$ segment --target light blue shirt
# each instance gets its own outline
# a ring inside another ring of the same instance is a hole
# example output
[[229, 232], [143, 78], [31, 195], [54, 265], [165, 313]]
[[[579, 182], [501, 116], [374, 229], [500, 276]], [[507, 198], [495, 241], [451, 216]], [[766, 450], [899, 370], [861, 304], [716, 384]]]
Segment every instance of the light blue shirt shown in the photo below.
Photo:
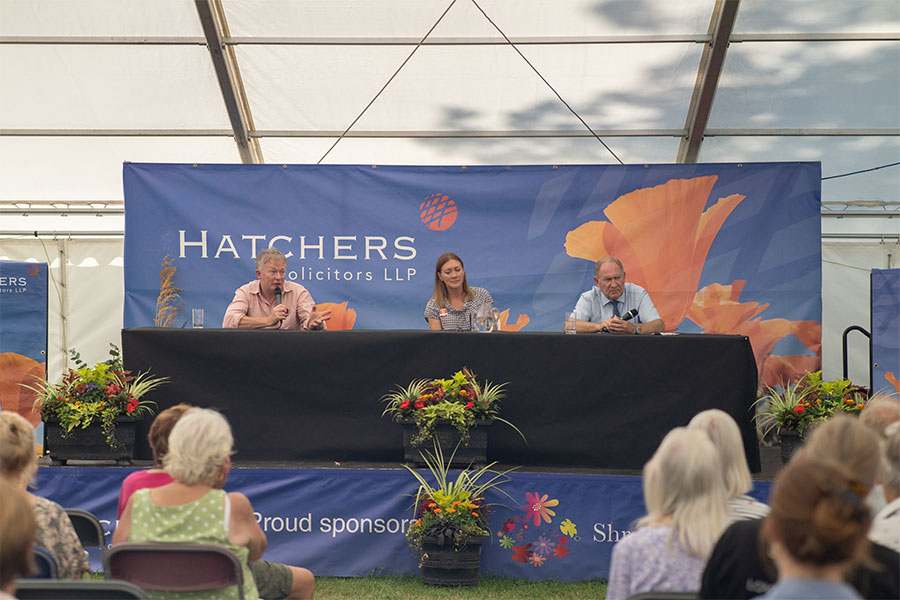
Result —
[[767, 599], [776, 600], [859, 600], [863, 598], [853, 587], [846, 583], [834, 583], [824, 581], [790, 578], [777, 583], [762, 596], [756, 596], [757, 600]]
[[[623, 294], [617, 299], [620, 316], [633, 309], [638, 309], [638, 314], [633, 321], [637, 323], [646, 323], [661, 318], [648, 294], [645, 289], [635, 284], [625, 283]], [[601, 322], [614, 316], [612, 301], [603, 294], [598, 286], [594, 285], [592, 289], [582, 294], [577, 302], [574, 310], [577, 320], [593, 322]]]

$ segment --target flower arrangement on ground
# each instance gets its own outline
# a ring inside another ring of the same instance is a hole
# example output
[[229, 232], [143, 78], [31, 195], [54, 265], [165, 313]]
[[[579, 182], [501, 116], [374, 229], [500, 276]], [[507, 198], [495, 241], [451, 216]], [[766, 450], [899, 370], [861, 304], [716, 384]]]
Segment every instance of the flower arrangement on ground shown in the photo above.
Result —
[[44, 379], [39, 379], [34, 386], [21, 385], [38, 393], [32, 409], [40, 412], [43, 420], [58, 418], [65, 436], [77, 428], [85, 428], [98, 421], [108, 444], [113, 448], [117, 447], [115, 435], [115, 419], [120, 416], [142, 417], [153, 412], [154, 402], [141, 399], [145, 394], [168, 381], [168, 377], [151, 377], [147, 372], [135, 376], [124, 369], [119, 348], [110, 343], [110, 359], [90, 366], [82, 361], [79, 353], [71, 349], [71, 356], [76, 368], [70, 368], [56, 384]]
[[866, 388], [852, 384], [850, 380], [837, 379], [832, 381], [822, 381], [822, 371], [805, 372], [803, 377], [794, 384], [787, 384], [776, 388], [768, 387], [765, 394], [755, 402], [758, 407], [755, 417], [757, 424], [762, 430], [762, 438], [774, 430], [777, 435], [786, 431], [795, 432], [802, 436], [805, 430], [829, 418], [838, 411], [856, 415], [864, 408], [868, 400], [869, 392]]
[[406, 387], [397, 385], [395, 390], [383, 396], [381, 401], [388, 403], [382, 415], [389, 414], [398, 422], [408, 419], [414, 421], [418, 429], [412, 443], [417, 445], [432, 437], [435, 425], [440, 420], [448, 420], [459, 432], [464, 444], [468, 440], [470, 428], [475, 425], [477, 420], [497, 420], [510, 426], [524, 438], [519, 430], [510, 422], [499, 417], [500, 401], [505, 395], [504, 389], [507, 384], [479, 383], [473, 373], [465, 367], [448, 379], [424, 379], [414, 380]]
[[434, 442], [434, 452], [426, 451], [422, 453], [423, 460], [430, 472], [433, 483], [411, 467], [403, 465], [415, 478], [419, 484], [415, 497], [414, 508], [416, 520], [409, 528], [406, 535], [409, 545], [422, 558], [422, 548], [426, 539], [434, 539], [439, 546], [451, 545], [458, 548], [475, 539], [491, 536], [485, 520], [488, 507], [485, 501], [485, 494], [490, 489], [496, 489], [513, 500], [500, 486], [510, 480], [506, 475], [514, 469], [498, 472], [491, 469], [496, 463], [491, 463], [478, 470], [461, 470], [454, 481], [448, 477], [453, 454], [446, 461], [439, 443]]

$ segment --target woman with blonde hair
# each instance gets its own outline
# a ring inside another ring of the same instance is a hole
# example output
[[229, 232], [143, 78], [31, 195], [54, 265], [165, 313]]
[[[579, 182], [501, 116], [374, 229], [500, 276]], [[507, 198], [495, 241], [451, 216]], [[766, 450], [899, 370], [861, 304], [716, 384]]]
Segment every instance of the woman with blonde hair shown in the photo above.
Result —
[[722, 475], [728, 500], [728, 520], [733, 521], [743, 519], [760, 518], [768, 514], [769, 509], [767, 505], [754, 499], [747, 494], [752, 488], [752, 480], [744, 449], [740, 431], [736, 422], [730, 415], [719, 409], [710, 409], [697, 414], [688, 425], [688, 429], [697, 429], [705, 431], [716, 448], [723, 465]]
[[[257, 600], [259, 595], [247, 561], [260, 559], [267, 545], [266, 538], [254, 517], [252, 506], [246, 496], [237, 492], [226, 493], [222, 488], [230, 471], [233, 439], [229, 424], [221, 414], [209, 409], [193, 408], [185, 413], [175, 424], [168, 438], [168, 451], [163, 460], [163, 467], [174, 480], [166, 485], [136, 490], [128, 501], [113, 537], [113, 544], [125, 542], [193, 542], [214, 543], [229, 549], [237, 555], [243, 567], [244, 580], [243, 593], [246, 600]], [[238, 589], [216, 590], [208, 595], [191, 595], [191, 598], [238, 598]]]
[[22, 490], [33, 506], [37, 527], [36, 545], [48, 551], [54, 558], [57, 564], [59, 577], [65, 579], [80, 579], [89, 569], [86, 552], [80, 542], [69, 517], [63, 508], [55, 502], [28, 492], [28, 488], [37, 472], [37, 455], [34, 443], [34, 429], [24, 417], [11, 411], [0, 411], [0, 474], [12, 484]]
[[703, 431], [677, 427], [668, 433], [643, 471], [643, 486], [647, 515], [638, 521], [634, 532], [617, 543], [612, 552], [607, 600], [620, 600], [641, 592], [652, 591], [693, 591], [699, 589], [701, 575], [708, 555], [725, 524], [726, 518], [726, 499], [720, 461], [709, 437]]
[[23, 492], [17, 488], [4, 477], [0, 477], [0, 550], [0, 600], [14, 600], [15, 583], [17, 578], [29, 576], [34, 570], [32, 550], [36, 534], [36, 520], [30, 502]]
[[452, 252], [446, 252], [438, 258], [435, 269], [434, 292], [426, 306], [424, 316], [431, 330], [443, 330], [468, 331], [472, 330], [472, 322], [479, 307], [483, 304], [493, 305], [493, 298], [486, 289], [468, 285], [462, 259]]

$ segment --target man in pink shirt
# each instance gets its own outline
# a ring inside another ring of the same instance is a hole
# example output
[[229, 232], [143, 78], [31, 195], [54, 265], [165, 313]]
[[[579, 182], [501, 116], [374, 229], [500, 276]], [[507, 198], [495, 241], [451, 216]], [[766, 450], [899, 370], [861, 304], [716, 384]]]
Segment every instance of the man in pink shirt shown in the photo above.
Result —
[[248, 328], [318, 330], [326, 328], [325, 322], [330, 319], [331, 311], [316, 312], [314, 302], [309, 292], [302, 285], [285, 281], [286, 265], [286, 257], [277, 249], [269, 248], [256, 256], [256, 273], [258, 280], [249, 282], [236, 290], [234, 297], [227, 309], [223, 321], [223, 328]]

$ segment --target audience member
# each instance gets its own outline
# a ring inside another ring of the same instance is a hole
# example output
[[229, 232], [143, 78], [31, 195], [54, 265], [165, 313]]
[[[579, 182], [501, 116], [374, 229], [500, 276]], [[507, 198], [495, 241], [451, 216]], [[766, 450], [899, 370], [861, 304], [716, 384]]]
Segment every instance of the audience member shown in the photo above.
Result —
[[54, 558], [57, 564], [59, 577], [65, 579], [80, 579], [89, 569], [86, 552], [80, 542], [69, 517], [60, 505], [48, 499], [29, 493], [27, 489], [37, 471], [37, 456], [34, 443], [34, 429], [20, 414], [10, 411], [0, 411], [0, 475], [6, 477], [10, 483], [20, 488], [32, 504], [37, 525], [36, 545], [48, 551]]
[[0, 600], [14, 600], [16, 578], [29, 576], [34, 570], [32, 550], [36, 534], [36, 520], [30, 502], [24, 493], [4, 477], [0, 477], [0, 550]]
[[[156, 467], [143, 471], [136, 471], [125, 478], [120, 492], [118, 516], [120, 519], [130, 497], [139, 489], [160, 487], [173, 481], [172, 477], [161, 467], [168, 452], [168, 440], [173, 427], [182, 416], [193, 407], [186, 404], [178, 404], [162, 411], [158, 414], [151, 425], [148, 436]], [[260, 598], [267, 600], [305, 600], [313, 598], [315, 583], [313, 573], [308, 569], [260, 560], [249, 562], [249, 567], [254, 577]]]
[[719, 409], [710, 409], [697, 414], [688, 425], [688, 429], [701, 429], [707, 433], [715, 447], [722, 462], [725, 489], [728, 500], [728, 520], [733, 521], [743, 519], [760, 518], [769, 513], [769, 507], [746, 494], [752, 489], [751, 475], [746, 458], [741, 434], [737, 424], [731, 416]]
[[[866, 404], [865, 408], [860, 413], [859, 418], [861, 422], [876, 431], [883, 441], [886, 437], [886, 430], [891, 424], [900, 421], [900, 401], [893, 397], [874, 395]], [[866, 499], [867, 503], [872, 510], [874, 514], [882, 510], [887, 503], [882, 484], [879, 480], [873, 487]]]
[[[726, 529], [714, 548], [703, 574], [700, 598], [717, 599], [749, 599], [767, 591], [775, 581], [777, 573], [764, 545], [760, 544], [761, 519], [751, 519], [736, 522]], [[834, 465], [846, 472], [854, 474], [854, 486], [858, 495], [864, 497], [878, 476], [880, 465], [879, 444], [876, 436], [856, 418], [838, 414], [814, 429], [806, 446], [798, 451], [795, 460], [807, 455], [826, 465]], [[900, 598], [900, 571], [896, 568], [900, 561], [898, 553], [879, 544], [871, 544], [870, 552], [871, 560], [859, 565], [849, 574], [848, 581], [865, 598]]]
[[713, 443], [704, 431], [677, 428], [668, 433], [643, 471], [643, 486], [647, 515], [637, 522], [635, 531], [618, 542], [613, 548], [607, 600], [620, 600], [644, 591], [691, 591], [699, 589], [701, 576], [706, 559], [726, 521], [726, 496], [721, 472], [722, 466]]
[[771, 500], [771, 513], [764, 519], [760, 538], [778, 571], [777, 583], [759, 598], [769, 600], [822, 599], [849, 599], [862, 598], [857, 591], [843, 580], [847, 571], [863, 560], [868, 548], [867, 534], [872, 520], [855, 475], [833, 462], [820, 462], [808, 451], [790, 462], [776, 477]]
[[882, 476], [884, 498], [887, 503], [874, 517], [869, 536], [872, 541], [892, 549], [900, 554], [900, 423], [895, 423], [887, 429], [888, 436], [883, 445], [884, 457]]

